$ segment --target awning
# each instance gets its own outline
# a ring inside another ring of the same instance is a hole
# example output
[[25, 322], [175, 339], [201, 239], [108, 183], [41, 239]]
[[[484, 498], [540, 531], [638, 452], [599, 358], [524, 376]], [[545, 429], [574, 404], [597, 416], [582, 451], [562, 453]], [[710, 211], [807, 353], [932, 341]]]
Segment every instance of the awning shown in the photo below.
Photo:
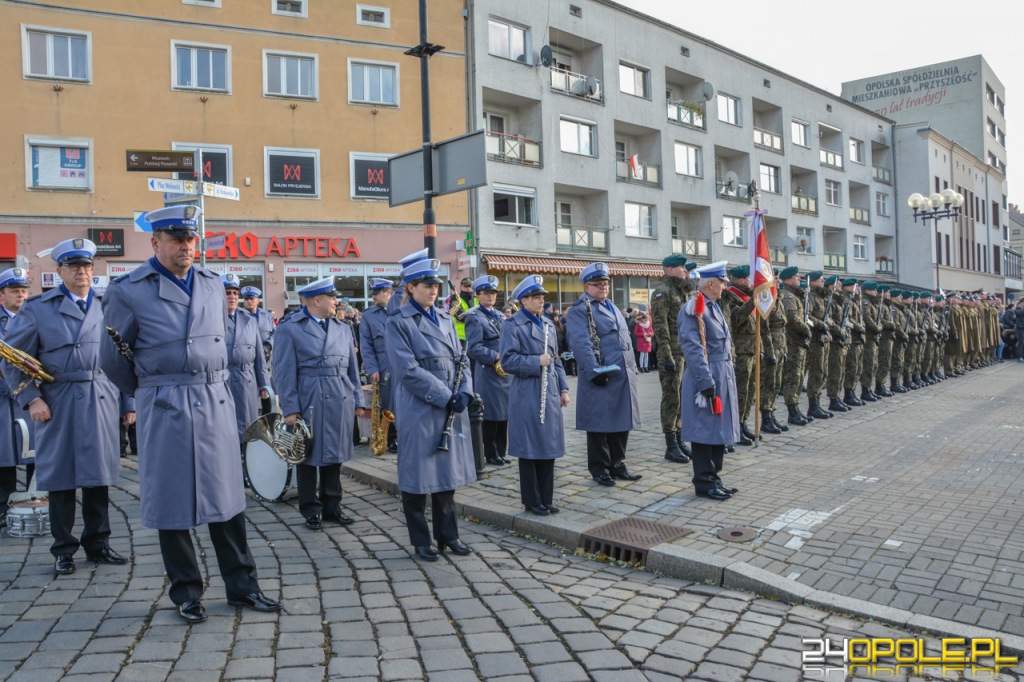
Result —
[[[486, 262], [488, 271], [500, 271], [523, 272], [541, 274], [554, 274], [577, 275], [588, 264], [599, 259], [595, 258], [579, 259], [534, 257], [498, 254], [483, 254], [482, 258]], [[664, 277], [664, 271], [660, 263], [647, 263], [612, 261], [604, 260], [612, 276]]]

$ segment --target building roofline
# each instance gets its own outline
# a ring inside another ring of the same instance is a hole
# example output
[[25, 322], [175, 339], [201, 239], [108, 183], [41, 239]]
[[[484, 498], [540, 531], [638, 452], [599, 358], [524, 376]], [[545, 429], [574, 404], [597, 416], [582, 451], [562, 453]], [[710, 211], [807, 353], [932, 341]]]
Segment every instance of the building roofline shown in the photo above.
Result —
[[895, 125], [896, 130], [915, 128], [917, 133], [925, 133], [932, 138], [936, 138], [940, 141], [945, 143], [951, 150], [958, 150], [975, 161], [989, 173], [993, 174], [998, 179], [1006, 180], [1006, 175], [976, 155], [972, 151], [956, 141], [948, 137], [936, 129], [929, 122], [925, 121], [921, 122], [900, 124]]

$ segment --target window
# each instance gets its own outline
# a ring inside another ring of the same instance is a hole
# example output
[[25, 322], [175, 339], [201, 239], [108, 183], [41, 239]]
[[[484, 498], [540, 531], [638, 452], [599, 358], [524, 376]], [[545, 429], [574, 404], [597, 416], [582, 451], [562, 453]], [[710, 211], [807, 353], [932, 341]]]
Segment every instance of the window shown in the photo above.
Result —
[[349, 61], [350, 76], [349, 81], [349, 101], [394, 106], [399, 106], [399, 65], [391, 63], [363, 62]]
[[696, 177], [702, 177], [702, 151], [700, 147], [679, 142], [675, 142], [675, 155], [676, 171], [678, 174]]
[[853, 241], [853, 258], [856, 260], [868, 260], [868, 253], [867, 236], [854, 236]]
[[592, 123], [563, 118], [560, 122], [560, 140], [561, 150], [564, 152], [589, 156], [596, 156], [596, 125]]
[[319, 150], [265, 147], [265, 192], [267, 197], [319, 198]]
[[272, 14], [282, 15], [305, 18], [308, 16], [308, 0], [271, 0], [271, 8]]
[[862, 141], [850, 137], [849, 142], [850, 161], [853, 162], [863, 164], [864, 162], [864, 145]]
[[654, 206], [629, 202], [625, 202], [625, 221], [626, 227], [625, 231], [627, 236], [640, 237], [655, 237], [654, 218]]
[[92, 141], [87, 139], [36, 137], [26, 136], [26, 187], [30, 189], [69, 190], [91, 191], [93, 187], [92, 152]]
[[91, 81], [91, 34], [87, 33], [63, 31], [58, 29], [22, 26], [23, 46], [23, 74], [27, 77], [62, 79], [86, 82]]
[[497, 20], [491, 19], [489, 23], [489, 53], [495, 56], [528, 64], [530, 60], [528, 55], [529, 43], [528, 29]]
[[745, 246], [745, 232], [744, 219], [739, 217], [723, 216], [723, 243], [727, 246], [732, 246], [741, 247]]
[[797, 227], [797, 253], [805, 255], [813, 255], [815, 252], [815, 229], [810, 227]]
[[718, 113], [719, 120], [737, 126], [742, 125], [741, 116], [740, 100], [738, 98], [725, 94], [720, 93], [717, 97]]
[[572, 204], [569, 202], [564, 202], [560, 201], [556, 203], [555, 218], [557, 226], [567, 225], [572, 225]]
[[781, 173], [779, 167], [764, 164], [760, 164], [760, 178], [759, 189], [762, 191], [777, 194], [781, 193]]
[[650, 75], [650, 71], [641, 67], [620, 63], [619, 68], [619, 81], [620, 91], [624, 93], [648, 99], [651, 99]]
[[889, 216], [888, 204], [889, 202], [889, 194], [881, 192], [876, 192], [876, 214], [879, 216]]
[[842, 197], [841, 192], [841, 182], [830, 180], [825, 180], [825, 197], [827, 205], [840, 206]]
[[264, 94], [269, 95], [315, 99], [317, 95], [317, 56], [291, 53], [275, 53], [264, 50], [265, 65], [264, 74]]
[[200, 6], [205, 6], [215, 8], [221, 8], [221, 0], [182, 0], [182, 4], [186, 4]]
[[373, 27], [386, 28], [390, 27], [390, 8], [356, 4], [356, 21], [357, 25], [373, 26]]
[[521, 187], [494, 183], [493, 204], [494, 222], [524, 226], [536, 226], [536, 188]]
[[174, 66], [172, 89], [185, 89], [208, 90], [226, 92], [230, 90], [229, 57], [229, 48], [216, 46], [187, 45], [172, 43]]
[[[181, 151], [191, 151], [202, 150], [203, 181], [221, 185], [232, 186], [232, 145], [220, 145], [189, 143], [181, 143], [173, 142], [171, 149]], [[193, 180], [196, 176], [195, 171], [175, 173], [176, 179]]]
[[808, 141], [809, 127], [808, 123], [794, 119], [791, 123], [791, 130], [792, 144], [801, 146], [809, 147]]

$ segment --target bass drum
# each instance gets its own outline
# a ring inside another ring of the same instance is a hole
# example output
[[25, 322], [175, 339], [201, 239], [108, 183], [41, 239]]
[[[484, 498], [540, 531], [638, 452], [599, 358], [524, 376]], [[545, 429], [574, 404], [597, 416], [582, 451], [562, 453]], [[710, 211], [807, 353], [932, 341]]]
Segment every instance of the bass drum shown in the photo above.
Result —
[[268, 502], [278, 502], [283, 500], [288, 492], [293, 490], [293, 467], [279, 458], [268, 443], [262, 440], [254, 440], [245, 444], [245, 452], [243, 456], [243, 467], [246, 483], [258, 499]]

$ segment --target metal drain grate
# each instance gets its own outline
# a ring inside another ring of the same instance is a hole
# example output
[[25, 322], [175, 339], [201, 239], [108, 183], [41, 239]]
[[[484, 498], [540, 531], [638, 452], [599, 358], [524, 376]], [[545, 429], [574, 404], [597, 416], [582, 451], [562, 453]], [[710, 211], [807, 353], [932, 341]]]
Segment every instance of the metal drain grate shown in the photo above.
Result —
[[752, 540], [756, 537], [756, 533], [753, 528], [745, 527], [726, 527], [718, 531], [718, 537], [724, 540], [732, 542], [746, 542]]
[[694, 531], [689, 528], [670, 525], [634, 516], [630, 516], [606, 524], [590, 530], [582, 534], [582, 548], [587, 553], [602, 554], [611, 559], [627, 563], [642, 564], [646, 562], [648, 550], [659, 544], [672, 541]]

